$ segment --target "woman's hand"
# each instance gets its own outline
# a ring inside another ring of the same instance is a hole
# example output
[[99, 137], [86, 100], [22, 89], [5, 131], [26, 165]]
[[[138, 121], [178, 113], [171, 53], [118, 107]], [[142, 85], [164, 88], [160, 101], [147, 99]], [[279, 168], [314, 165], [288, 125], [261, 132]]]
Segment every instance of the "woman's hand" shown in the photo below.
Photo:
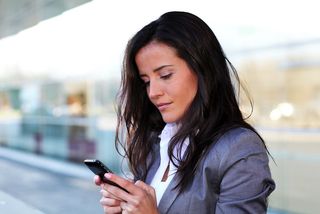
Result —
[[122, 212], [120, 205], [121, 200], [116, 198], [116, 197], [111, 194], [104, 189], [105, 184], [102, 182], [99, 176], [94, 176], [94, 182], [96, 185], [101, 187], [101, 191], [102, 197], [100, 200], [100, 204], [102, 205], [104, 212], [104, 213], [113, 214], [117, 214]]
[[119, 176], [110, 173], [106, 173], [105, 176], [108, 179], [119, 185], [128, 191], [127, 192], [115, 186], [110, 185], [105, 183], [102, 183], [100, 179], [95, 178], [95, 183], [101, 186], [102, 188], [101, 192], [103, 197], [100, 202], [102, 204], [105, 213], [120, 213], [118, 212], [127, 213], [133, 213], [137, 214], [141, 213], [158, 214], [155, 190], [150, 186], [141, 181], [137, 181], [135, 184]]

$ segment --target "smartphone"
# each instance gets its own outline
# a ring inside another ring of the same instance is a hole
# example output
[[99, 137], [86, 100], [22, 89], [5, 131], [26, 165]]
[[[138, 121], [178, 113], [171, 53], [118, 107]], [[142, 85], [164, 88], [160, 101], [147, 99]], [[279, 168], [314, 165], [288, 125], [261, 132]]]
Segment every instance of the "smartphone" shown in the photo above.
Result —
[[124, 189], [124, 188], [113, 182], [104, 177], [104, 174], [107, 173], [113, 173], [111, 170], [100, 161], [95, 159], [86, 159], [85, 161], [84, 159], [84, 164], [86, 164], [86, 165], [94, 174], [98, 175], [103, 182], [117, 187], [127, 192], [129, 192], [128, 191]]

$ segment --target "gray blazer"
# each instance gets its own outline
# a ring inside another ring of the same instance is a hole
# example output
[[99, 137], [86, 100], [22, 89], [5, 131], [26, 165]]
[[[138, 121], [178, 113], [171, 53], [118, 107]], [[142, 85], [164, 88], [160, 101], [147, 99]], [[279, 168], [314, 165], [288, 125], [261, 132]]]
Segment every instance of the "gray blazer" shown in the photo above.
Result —
[[[211, 146], [207, 155], [201, 161], [190, 185], [181, 194], [172, 188], [177, 184], [177, 176], [174, 177], [162, 197], [159, 204], [158, 209], [161, 214], [167, 213], [174, 214], [179, 213], [184, 214], [227, 213], [235, 214], [246, 213], [258, 213], [256, 214], [266, 213], [267, 207], [267, 198], [271, 192], [275, 189], [275, 184], [271, 177], [268, 162], [268, 156], [260, 138], [253, 131], [243, 128], [238, 128], [230, 131], [223, 135], [215, 145]], [[154, 150], [156, 156], [155, 160], [151, 163], [146, 179], [146, 183], [150, 184], [160, 164], [160, 160], [159, 143], [155, 143]]]

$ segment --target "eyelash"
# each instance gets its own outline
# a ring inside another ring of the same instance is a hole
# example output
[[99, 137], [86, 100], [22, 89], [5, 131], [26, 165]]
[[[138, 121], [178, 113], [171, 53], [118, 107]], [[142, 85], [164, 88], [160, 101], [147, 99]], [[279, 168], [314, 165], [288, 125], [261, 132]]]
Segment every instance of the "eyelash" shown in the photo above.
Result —
[[168, 74], [160, 77], [162, 78], [160, 79], [165, 79], [163, 80], [169, 79], [172, 75], [172, 73]]
[[[170, 78], [172, 75], [172, 73], [169, 74], [165, 75], [164, 75], [160, 77], [161, 79], [165, 80], [170, 79]], [[147, 88], [150, 84], [150, 81], [144, 83]]]

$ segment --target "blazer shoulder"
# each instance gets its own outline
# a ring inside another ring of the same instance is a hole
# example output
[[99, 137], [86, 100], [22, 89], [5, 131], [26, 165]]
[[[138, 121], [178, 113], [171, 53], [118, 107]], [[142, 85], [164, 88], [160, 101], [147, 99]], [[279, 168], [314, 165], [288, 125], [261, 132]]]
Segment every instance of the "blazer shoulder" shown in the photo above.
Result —
[[228, 131], [219, 138], [215, 144], [214, 144], [212, 149], [217, 153], [226, 155], [227, 154], [234, 153], [233, 155], [237, 154], [241, 155], [242, 153], [261, 152], [266, 152], [266, 148], [261, 138], [253, 131], [249, 129], [245, 128], [236, 128]]
[[239, 160], [244, 159], [250, 156], [254, 155], [258, 155], [262, 157], [268, 163], [268, 159], [267, 150], [263, 142], [259, 136], [253, 131], [249, 129], [240, 127], [242, 128], [236, 128], [228, 131], [224, 134], [214, 143], [212, 145], [207, 154], [205, 158], [205, 165], [212, 165], [213, 162], [216, 167], [223, 171], [231, 165]]

